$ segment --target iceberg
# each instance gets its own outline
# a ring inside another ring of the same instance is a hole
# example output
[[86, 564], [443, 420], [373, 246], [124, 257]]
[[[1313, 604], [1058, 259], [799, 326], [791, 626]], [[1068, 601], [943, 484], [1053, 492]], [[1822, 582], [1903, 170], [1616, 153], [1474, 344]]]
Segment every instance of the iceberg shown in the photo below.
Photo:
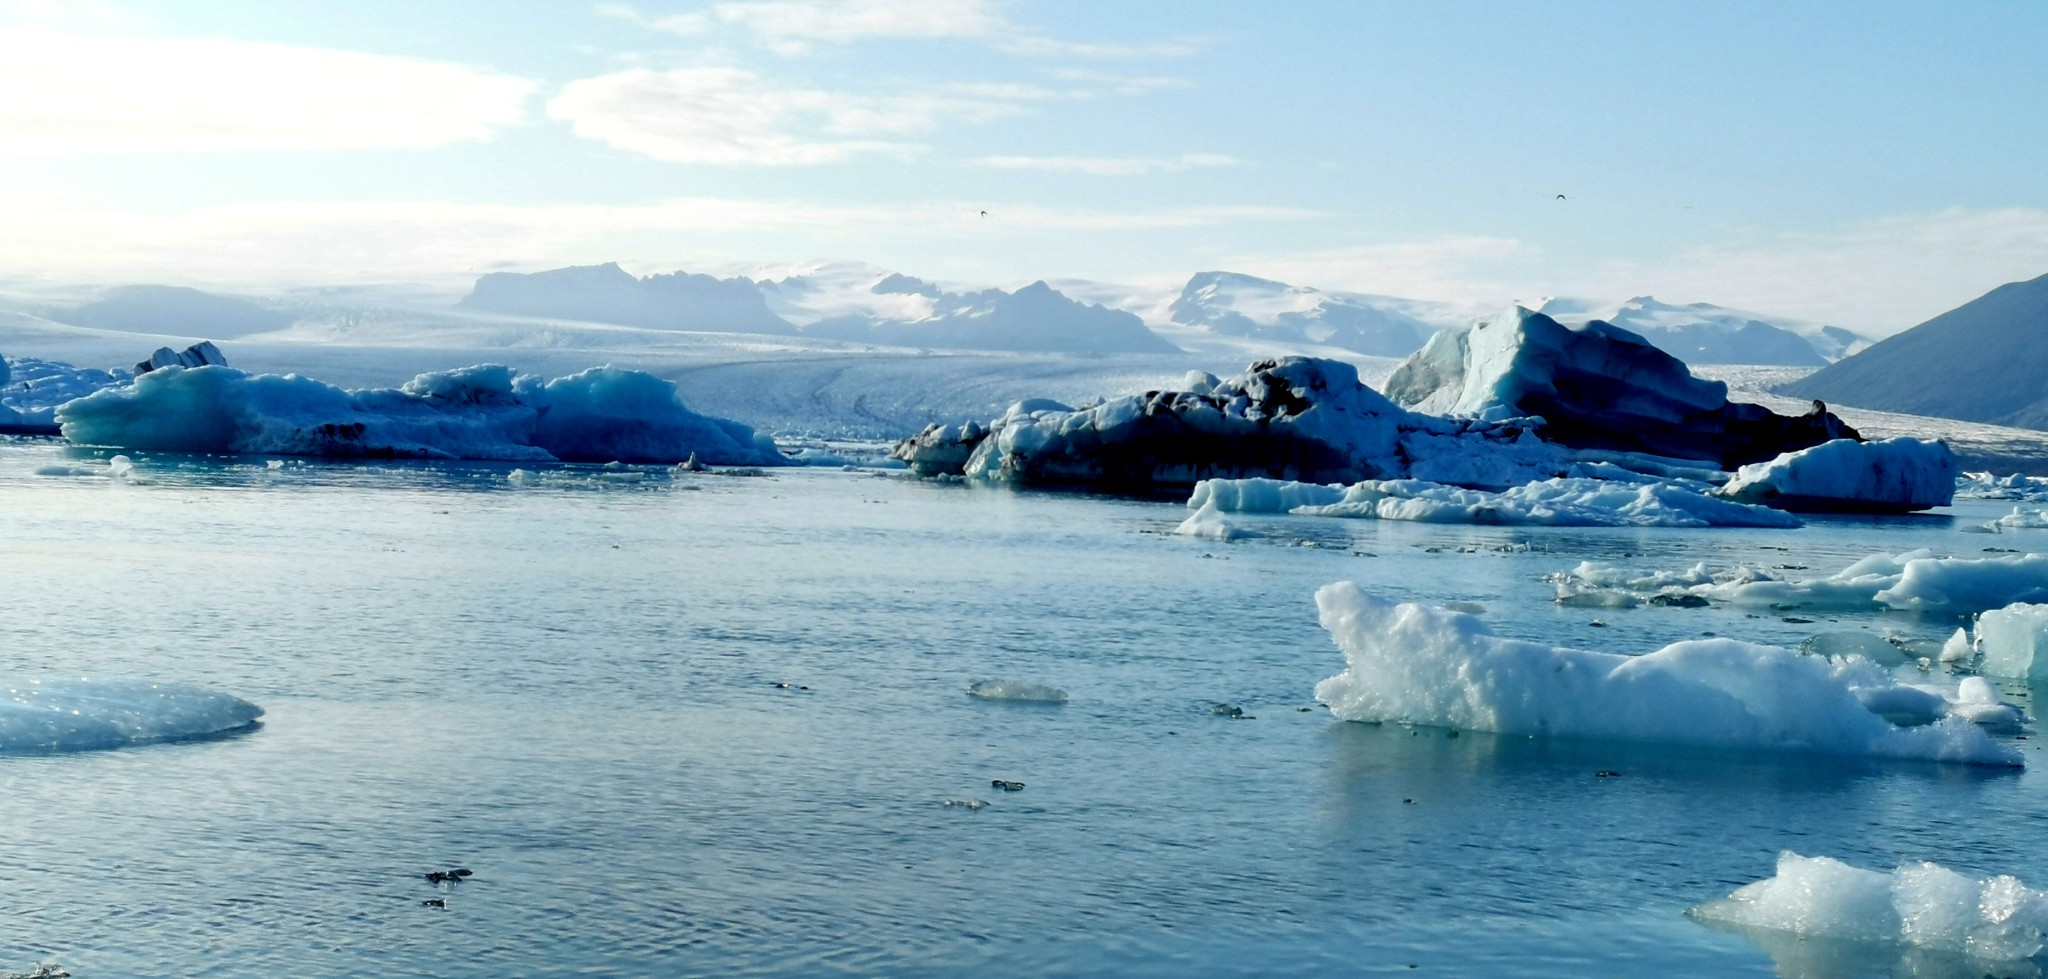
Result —
[[780, 465], [784, 461], [770, 439], [741, 424], [692, 412], [683, 404], [673, 384], [642, 372], [602, 367], [547, 381], [498, 364], [421, 374], [397, 389], [346, 390], [299, 375], [255, 375], [223, 366], [162, 367], [137, 377], [131, 386], [108, 388], [60, 406], [54, 414], [66, 438], [77, 444], [176, 452], [323, 456], [327, 457], [674, 463], [695, 454], [704, 462], [723, 465]]
[[1797, 511], [1898, 513], [1950, 505], [1955, 492], [1958, 466], [1955, 455], [1944, 442], [1901, 438], [1870, 442], [1839, 439], [1741, 467], [1721, 492], [1731, 499]]
[[2019, 962], [2041, 954], [2048, 931], [2048, 892], [2032, 889], [2011, 875], [1974, 878], [1931, 862], [1908, 863], [1889, 873], [1860, 868], [1827, 857], [1807, 857], [1788, 851], [1780, 853], [1774, 877], [1742, 886], [1724, 898], [1701, 904], [1687, 911], [1690, 917], [1709, 923], [1866, 943], [1898, 944], [1942, 950], [1992, 962]]
[[[1495, 636], [1482, 620], [1470, 614], [1385, 601], [1346, 581], [1326, 586], [1315, 595], [1322, 623], [1346, 657], [1346, 670], [1317, 684], [1315, 695], [1339, 719], [1382, 721], [1533, 736], [1591, 738], [1757, 750], [1855, 755], [2014, 767], [2023, 765], [2019, 752], [1990, 738], [1961, 701], [1897, 682], [1889, 673], [1858, 657], [1830, 659], [1728, 639], [1686, 640], [1640, 656], [1564, 649]], [[1912, 726], [1897, 725], [1880, 714], [1912, 714]]]
[[1640, 452], [1681, 459], [1709, 460], [1727, 469], [1836, 439], [1859, 436], [1821, 406], [1801, 417], [1782, 416], [1757, 405], [1728, 402], [1726, 384], [1693, 377], [1683, 362], [1619, 326], [1596, 320], [1568, 327], [1543, 314], [1519, 306], [1467, 330], [1440, 332], [1391, 375], [1385, 389], [1395, 403], [1426, 412], [1502, 421], [1519, 417], [1541, 417], [1543, 438], [1565, 446]]
[[1798, 527], [1800, 519], [1768, 507], [1732, 502], [1708, 494], [1703, 484], [1694, 487], [1676, 482], [1625, 482], [1581, 477], [1558, 478], [1528, 483], [1500, 492], [1460, 488], [1422, 480], [1366, 480], [1343, 487], [1271, 480], [1206, 480], [1196, 486], [1187, 506], [1198, 511], [1288, 513], [1299, 515], [1445, 523], [1493, 525], [1688, 527], [1731, 526], [1754, 527]]
[[1891, 609], [1944, 613], [1972, 613], [2025, 601], [2048, 601], [2048, 554], [2005, 555], [1982, 558], [1937, 557], [1931, 550], [1923, 549], [1896, 555], [1872, 554], [1829, 576], [1814, 578], [1780, 578], [1758, 568], [1711, 569], [1701, 563], [1684, 572], [1641, 572], [1591, 561], [1551, 577], [1561, 602], [1569, 604], [1633, 604], [1638, 601], [1687, 596], [1746, 605], [1764, 605], [1779, 608]]
[[2048, 477], [2030, 476], [2018, 472], [2001, 477], [1986, 471], [1964, 472], [1958, 479], [1955, 491], [1955, 499], [2017, 500], [2024, 502], [2048, 502]]
[[139, 375], [164, 367], [173, 366], [184, 367], [227, 366], [227, 359], [211, 341], [200, 341], [179, 352], [168, 346], [159, 348], [149, 358], [135, 364], [133, 373]]
[[128, 383], [133, 378], [128, 372], [76, 367], [68, 363], [31, 357], [0, 358], [0, 434], [57, 434], [58, 428], [54, 415], [59, 405], [105, 388]]
[[198, 687], [142, 680], [21, 680], [8, 685], [0, 699], [0, 753], [36, 753], [104, 749], [149, 742], [201, 737], [250, 727], [265, 713], [260, 707], [238, 698]]

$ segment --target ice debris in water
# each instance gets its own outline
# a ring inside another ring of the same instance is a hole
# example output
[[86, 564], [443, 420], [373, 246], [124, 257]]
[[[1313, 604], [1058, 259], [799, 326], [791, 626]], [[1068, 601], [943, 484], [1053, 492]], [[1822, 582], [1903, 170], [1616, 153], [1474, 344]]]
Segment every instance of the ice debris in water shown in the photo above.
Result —
[[1970, 721], [1979, 707], [1927, 688], [1906, 686], [1866, 659], [1804, 657], [1791, 650], [1717, 638], [1679, 642], [1640, 656], [1564, 649], [1495, 636], [1481, 619], [1465, 614], [1378, 599], [1348, 581], [1323, 587], [1316, 595], [1322, 623], [1346, 656], [1347, 668], [1317, 685], [1316, 697], [1343, 720], [1394, 722], [1511, 734], [1576, 737], [2021, 766], [2021, 756]]
[[2016, 961], [2029, 959], [2041, 953], [2048, 930], [2048, 892], [2034, 890], [2009, 874], [1976, 879], [1931, 862], [1909, 863], [1889, 873], [1863, 869], [1826, 857], [1807, 857], [1788, 851], [1779, 856], [1775, 876], [1743, 886], [1726, 897], [1690, 908], [1688, 915], [1705, 922], [1866, 943], [1901, 944], [1954, 952], [1981, 960]]
[[967, 689], [967, 695], [982, 699], [1037, 703], [1066, 703], [1070, 698], [1066, 691], [1051, 686], [1013, 679], [980, 680], [970, 684]]
[[1441, 523], [1496, 525], [1688, 527], [1729, 526], [1752, 527], [1798, 527], [1800, 519], [1776, 509], [1724, 500], [1708, 494], [1706, 485], [1677, 481], [1632, 482], [1576, 477], [1533, 481], [1498, 492], [1462, 488], [1417, 479], [1367, 480], [1344, 486], [1256, 478], [1232, 480], [1215, 479], [1198, 482], [1187, 504], [1200, 519], [1215, 520], [1227, 512], [1288, 513], [1299, 515]]
[[145, 681], [80, 679], [76, 680], [36, 680], [12, 684], [0, 691], [0, 752], [72, 751], [110, 748], [136, 743], [203, 736], [248, 727], [264, 714], [262, 708], [238, 698], [198, 687]]
[[1724, 602], [1780, 608], [1890, 609], [1962, 613], [1997, 608], [2014, 602], [2048, 600], [2048, 553], [1975, 558], [1941, 557], [1925, 549], [1894, 555], [1870, 555], [1829, 576], [1817, 578], [1779, 578], [1766, 569], [1747, 567], [1712, 569], [1702, 563], [1684, 571], [1640, 571], [1589, 561], [1551, 577], [1561, 603], [1584, 605], [1629, 605], [1659, 595], [1690, 595]]
[[2048, 501], [2048, 477], [2031, 476], [2015, 473], [2001, 477], [1984, 470], [1984, 472], [1964, 472], [1957, 480], [1954, 495], [1958, 499], [2016, 500], [2032, 502]]

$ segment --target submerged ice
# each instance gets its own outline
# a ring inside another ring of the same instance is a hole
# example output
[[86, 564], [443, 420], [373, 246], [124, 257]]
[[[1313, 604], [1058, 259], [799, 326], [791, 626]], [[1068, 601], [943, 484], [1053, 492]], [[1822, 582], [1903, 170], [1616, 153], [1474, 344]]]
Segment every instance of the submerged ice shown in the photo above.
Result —
[[147, 742], [191, 738], [237, 730], [254, 724], [264, 713], [260, 707], [229, 695], [197, 687], [148, 681], [79, 679], [75, 680], [35, 680], [9, 684], [0, 698], [0, 752], [13, 753], [94, 750]]
[[1943, 950], [1989, 961], [2019, 961], [2040, 955], [2048, 938], [2048, 892], [2032, 889], [2012, 875], [1975, 878], [1931, 862], [1909, 863], [1889, 873], [1863, 869], [1826, 857], [1807, 857], [1788, 851], [1779, 856], [1775, 876], [1743, 886], [1726, 897], [1693, 907], [1688, 913], [1702, 922], [1867, 943], [1901, 944]]
[[1801, 521], [1779, 510], [1729, 501], [1709, 494], [1704, 486], [1674, 481], [1632, 482], [1576, 477], [1531, 482], [1499, 492], [1461, 488], [1422, 480], [1368, 480], [1341, 487], [1264, 479], [1207, 480], [1197, 485], [1187, 504], [1199, 514], [1248, 512], [1441, 523], [1503, 525], [1684, 527], [1731, 526], [1754, 527], [1797, 527]]
[[55, 414], [65, 437], [75, 443], [134, 449], [205, 453], [260, 453], [338, 457], [673, 463], [695, 455], [704, 462], [723, 465], [777, 465], [784, 462], [771, 441], [742, 424], [690, 411], [671, 382], [640, 372], [605, 366], [548, 381], [495, 364], [422, 374], [396, 389], [347, 390], [297, 375], [255, 375], [220, 366], [188, 368], [171, 365], [142, 374], [129, 386], [110, 388], [60, 406]]
[[[1966, 699], [1903, 684], [1865, 659], [1804, 656], [1790, 650], [1724, 639], [1683, 641], [1640, 656], [1565, 649], [1495, 636], [1480, 618], [1457, 612], [1389, 602], [1346, 582], [1323, 587], [1316, 596], [1322, 623], [1346, 657], [1346, 670], [1317, 684], [1316, 697], [1345, 720], [1395, 722], [1537, 736], [1561, 736], [1766, 750], [1875, 756], [2017, 767], [2023, 763], [2018, 752], [1995, 741], [1969, 719], [1975, 712]], [[1889, 716], [1908, 718], [1910, 727], [1893, 723]]]

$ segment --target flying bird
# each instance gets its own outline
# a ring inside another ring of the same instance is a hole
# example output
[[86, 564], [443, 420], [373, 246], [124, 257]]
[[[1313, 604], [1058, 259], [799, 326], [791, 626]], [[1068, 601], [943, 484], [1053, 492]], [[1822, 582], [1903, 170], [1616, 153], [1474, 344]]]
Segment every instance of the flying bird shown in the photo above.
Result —
[[1567, 199], [1566, 195], [1560, 193], [1556, 195], [1556, 200], [1565, 200]]

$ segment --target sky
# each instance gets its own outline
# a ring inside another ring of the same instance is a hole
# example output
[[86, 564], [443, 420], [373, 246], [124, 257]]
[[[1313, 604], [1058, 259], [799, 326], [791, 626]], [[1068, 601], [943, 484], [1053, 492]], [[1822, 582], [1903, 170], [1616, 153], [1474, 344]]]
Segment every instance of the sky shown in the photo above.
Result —
[[2048, 273], [2048, 3], [1840, 3], [1212, 2], [1208, 0], [715, 0], [707, 2], [0, 0], [0, 281], [153, 282], [237, 288], [468, 280], [479, 273], [614, 261], [641, 273], [845, 257], [947, 282], [1014, 285], [1043, 277], [1169, 286], [1200, 270], [1229, 269], [1315, 287], [1474, 303], [1555, 295], [1705, 301], [1890, 334], [2005, 283]]

